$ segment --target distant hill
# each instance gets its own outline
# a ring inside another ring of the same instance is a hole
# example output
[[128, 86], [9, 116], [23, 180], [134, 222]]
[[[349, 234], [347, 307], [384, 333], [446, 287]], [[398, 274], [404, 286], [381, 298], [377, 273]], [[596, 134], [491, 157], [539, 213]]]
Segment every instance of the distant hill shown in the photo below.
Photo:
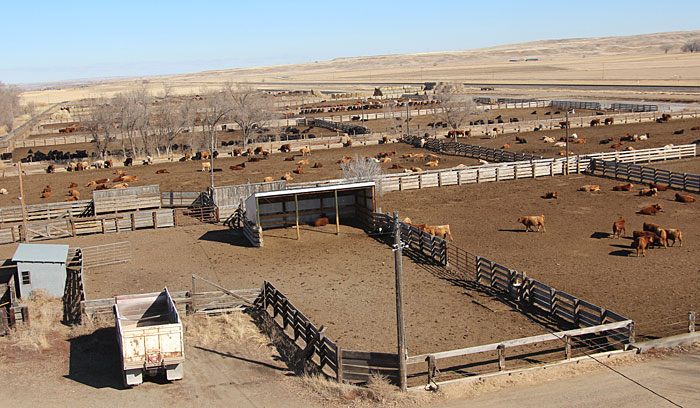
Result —
[[[182, 93], [197, 92], [202, 86], [214, 86], [227, 81], [247, 81], [263, 87], [292, 89], [316, 87], [320, 88], [345, 89], [361, 85], [369, 89], [375, 83], [398, 82], [453, 81], [499, 83], [567, 83], [593, 84], [700, 85], [700, 54], [680, 53], [680, 47], [687, 41], [700, 39], [700, 30], [613, 37], [579, 38], [537, 41], [469, 50], [340, 58], [326, 61], [288, 65], [214, 70], [195, 73], [143, 78], [93, 80], [81, 82], [41, 84], [44, 89], [25, 92], [25, 98], [30, 99], [42, 95], [39, 101], [71, 100], [99, 94], [107, 95], [125, 90], [146, 79], [154, 89], [162, 89], [162, 84], [167, 83]], [[673, 48], [666, 55], [661, 45], [668, 45]], [[524, 59], [538, 59], [528, 63]]]

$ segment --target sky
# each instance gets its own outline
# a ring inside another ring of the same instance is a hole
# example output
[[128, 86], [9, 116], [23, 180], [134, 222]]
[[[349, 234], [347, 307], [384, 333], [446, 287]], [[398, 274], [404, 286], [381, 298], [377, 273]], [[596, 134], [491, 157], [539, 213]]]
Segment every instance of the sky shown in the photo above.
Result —
[[185, 1], [129, 0], [111, 1], [30, 1], [0, 0], [0, 75], [0, 82], [18, 84], [93, 78], [145, 76], [195, 72], [209, 70], [322, 61], [342, 57], [462, 50], [538, 40], [627, 35], [700, 29], [700, 1], [603, 1], [593, 0], [572, 2], [508, 1], [366, 1], [362, 0], [340, 1], [218, 1], [196, 0]]

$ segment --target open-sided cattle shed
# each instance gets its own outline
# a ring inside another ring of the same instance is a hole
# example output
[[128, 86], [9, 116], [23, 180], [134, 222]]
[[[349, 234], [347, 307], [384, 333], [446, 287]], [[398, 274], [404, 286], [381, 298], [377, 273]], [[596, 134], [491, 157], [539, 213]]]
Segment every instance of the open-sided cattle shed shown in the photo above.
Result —
[[354, 183], [254, 193], [245, 201], [246, 219], [244, 225], [246, 236], [255, 246], [262, 246], [262, 233], [264, 229], [280, 228], [292, 226], [297, 227], [297, 238], [301, 238], [298, 225], [311, 224], [319, 217], [327, 217], [331, 224], [336, 224], [336, 233], [339, 233], [339, 225], [344, 222], [366, 225], [375, 209], [375, 182], [360, 182]]

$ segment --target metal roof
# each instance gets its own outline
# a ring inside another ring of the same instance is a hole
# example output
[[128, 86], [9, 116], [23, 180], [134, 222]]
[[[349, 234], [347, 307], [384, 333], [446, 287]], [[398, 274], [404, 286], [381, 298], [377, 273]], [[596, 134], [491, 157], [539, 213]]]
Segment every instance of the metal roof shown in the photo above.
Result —
[[353, 183], [333, 185], [326, 185], [314, 187], [302, 188], [264, 192], [259, 192], [250, 197], [262, 198], [266, 197], [287, 196], [297, 194], [304, 194], [317, 192], [363, 188], [375, 186], [375, 182], [361, 182], [359, 183]]
[[12, 259], [13, 262], [33, 262], [56, 263], [66, 263], [69, 247], [68, 245], [46, 244], [19, 244], [19, 245]]

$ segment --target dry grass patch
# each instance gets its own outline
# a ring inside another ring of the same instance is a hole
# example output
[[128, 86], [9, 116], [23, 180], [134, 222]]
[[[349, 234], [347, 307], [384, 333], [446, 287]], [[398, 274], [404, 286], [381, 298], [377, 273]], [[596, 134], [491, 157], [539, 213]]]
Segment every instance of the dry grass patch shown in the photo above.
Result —
[[20, 304], [28, 307], [30, 325], [18, 324], [10, 333], [7, 339], [14, 346], [22, 350], [30, 350], [39, 351], [48, 349], [50, 346], [50, 339], [65, 328], [60, 323], [62, 316], [62, 308], [61, 299], [52, 297], [42, 290], [34, 290], [28, 299], [21, 299]]
[[269, 341], [260, 331], [256, 325], [251, 321], [250, 317], [242, 312], [231, 312], [233, 313], [223, 314], [216, 316], [194, 315], [186, 316], [182, 317], [185, 338], [188, 343], [204, 347], [211, 347], [223, 343], [244, 344], [248, 347], [252, 348], [261, 349], [267, 346]]
[[403, 393], [395, 386], [389, 383], [386, 377], [381, 375], [372, 375], [366, 386], [357, 386], [338, 382], [320, 374], [300, 376], [301, 387], [315, 395], [325, 403], [334, 404], [342, 404], [355, 407], [390, 406], [406, 406], [423, 404], [439, 398], [439, 394], [419, 393]]

